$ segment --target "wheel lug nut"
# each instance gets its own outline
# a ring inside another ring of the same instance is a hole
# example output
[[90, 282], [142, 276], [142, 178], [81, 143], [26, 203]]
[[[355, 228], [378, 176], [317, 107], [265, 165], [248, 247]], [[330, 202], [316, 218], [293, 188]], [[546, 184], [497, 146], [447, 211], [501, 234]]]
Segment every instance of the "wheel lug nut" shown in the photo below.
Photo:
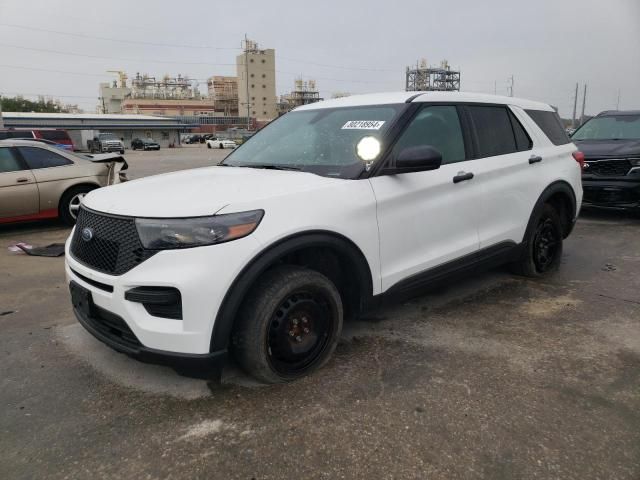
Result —
[[301, 342], [302, 340], [301, 336], [297, 336], [296, 339], [297, 342]]
[[304, 330], [303, 328], [304, 333], [309, 333], [309, 329], [305, 327]]
[[305, 317], [302, 317], [302, 323], [307, 323], [308, 321], [309, 320]]
[[298, 319], [293, 319], [292, 322], [295, 326], [296, 325], [299, 323]]
[[295, 334], [293, 330], [291, 330], [290, 332], [289, 330], [289, 335], [293, 337]]

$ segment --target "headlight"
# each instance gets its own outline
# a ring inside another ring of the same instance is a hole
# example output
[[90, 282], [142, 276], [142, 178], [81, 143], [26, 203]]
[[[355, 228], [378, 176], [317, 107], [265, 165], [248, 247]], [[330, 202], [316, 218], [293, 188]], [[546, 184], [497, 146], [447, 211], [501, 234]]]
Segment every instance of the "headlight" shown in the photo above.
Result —
[[264, 210], [251, 211], [205, 217], [198, 217], [171, 219], [138, 218], [135, 222], [140, 239], [145, 248], [158, 250], [184, 248], [216, 244], [245, 237], [256, 229], [264, 214]]
[[636, 167], [640, 166], [640, 158], [631, 158], [629, 160], [632, 165], [632, 166]]

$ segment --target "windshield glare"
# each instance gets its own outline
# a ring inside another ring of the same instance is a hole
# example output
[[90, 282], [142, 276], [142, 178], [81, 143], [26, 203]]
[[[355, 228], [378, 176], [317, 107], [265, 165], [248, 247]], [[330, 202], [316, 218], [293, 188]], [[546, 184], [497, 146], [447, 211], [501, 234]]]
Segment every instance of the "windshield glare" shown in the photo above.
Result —
[[280, 166], [286, 168], [297, 169], [325, 176], [344, 178], [355, 178], [365, 169], [365, 162], [357, 156], [357, 144], [363, 137], [376, 137], [383, 145], [385, 135], [393, 121], [403, 109], [404, 105], [383, 105], [379, 106], [351, 107], [295, 111], [288, 113], [258, 132], [249, 140], [224, 160], [223, 165], [249, 167]]
[[572, 140], [599, 140], [622, 139], [640, 139], [640, 115], [619, 115], [615, 116], [598, 117], [591, 119], [572, 135]]

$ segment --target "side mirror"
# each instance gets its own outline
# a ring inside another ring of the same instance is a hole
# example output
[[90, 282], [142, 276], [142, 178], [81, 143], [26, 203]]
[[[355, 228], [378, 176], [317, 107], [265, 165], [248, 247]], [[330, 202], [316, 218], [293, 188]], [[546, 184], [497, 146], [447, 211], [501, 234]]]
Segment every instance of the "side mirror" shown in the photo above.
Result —
[[404, 173], [426, 171], [438, 169], [442, 163], [442, 154], [436, 149], [427, 145], [404, 148], [399, 154], [395, 164], [395, 173]]

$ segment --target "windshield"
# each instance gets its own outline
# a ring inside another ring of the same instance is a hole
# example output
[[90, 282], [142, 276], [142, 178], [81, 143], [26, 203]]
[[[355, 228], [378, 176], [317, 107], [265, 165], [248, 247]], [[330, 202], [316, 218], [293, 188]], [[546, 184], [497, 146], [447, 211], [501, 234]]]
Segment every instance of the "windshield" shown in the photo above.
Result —
[[615, 116], [596, 117], [590, 120], [586, 123], [572, 135], [572, 140], [594, 140], [633, 139], [640, 139], [640, 115], [619, 115]]
[[118, 140], [118, 139], [114, 134], [108, 133], [101, 133], [99, 136], [100, 139], [104, 139], [108, 140], [113, 139]]
[[[222, 165], [244, 167], [267, 168], [271, 167], [305, 171], [321, 175], [342, 178], [355, 178], [364, 170], [366, 163], [356, 153], [359, 142], [365, 137], [374, 137], [383, 146], [385, 133], [406, 105], [388, 105], [293, 111], [285, 115], [258, 132], [223, 161]], [[367, 159], [374, 162], [377, 158]], [[369, 138], [369, 142], [377, 142]]]

